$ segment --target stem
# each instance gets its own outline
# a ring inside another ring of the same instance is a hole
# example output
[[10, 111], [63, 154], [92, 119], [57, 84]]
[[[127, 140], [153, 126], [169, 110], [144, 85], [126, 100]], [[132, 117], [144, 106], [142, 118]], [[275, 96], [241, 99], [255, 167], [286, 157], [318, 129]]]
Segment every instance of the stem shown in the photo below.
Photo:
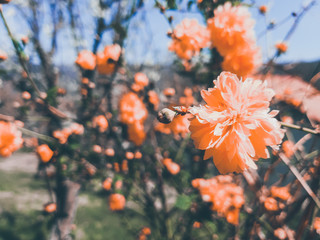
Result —
[[312, 129], [308, 128], [293, 124], [289, 123], [280, 122], [283, 127], [291, 128], [294, 129], [302, 131], [316, 135], [320, 135], [320, 131], [316, 129]]
[[27, 135], [29, 135], [45, 141], [51, 143], [57, 143], [56, 139], [53, 138], [36, 132], [29, 130], [25, 128], [18, 127], [19, 130], [23, 133]]

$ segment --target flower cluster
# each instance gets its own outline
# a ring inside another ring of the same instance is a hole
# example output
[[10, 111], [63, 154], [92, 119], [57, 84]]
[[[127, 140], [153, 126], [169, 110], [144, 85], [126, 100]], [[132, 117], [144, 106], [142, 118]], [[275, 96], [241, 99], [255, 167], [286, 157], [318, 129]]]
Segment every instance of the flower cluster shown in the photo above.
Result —
[[93, 127], [98, 127], [100, 132], [105, 132], [107, 129], [109, 125], [107, 120], [105, 116], [104, 115], [100, 115], [95, 117], [94, 116], [92, 123], [93, 121]]
[[70, 127], [65, 128], [61, 130], [57, 130], [53, 132], [53, 136], [58, 139], [61, 144], [65, 144], [67, 141], [70, 135], [74, 134], [77, 135], [81, 135], [84, 133], [84, 129], [83, 125], [76, 123], [72, 123], [70, 126]]
[[190, 60], [191, 58], [199, 53], [201, 49], [207, 47], [209, 42], [209, 34], [207, 30], [204, 26], [199, 25], [197, 19], [184, 19], [174, 30], [171, 35], [172, 41], [169, 47], [169, 51], [174, 51], [181, 59], [186, 60]]
[[274, 91], [266, 86], [266, 83], [258, 80], [248, 79], [240, 81], [236, 75], [228, 72], [222, 72], [218, 78], [214, 82], [215, 87], [210, 89], [201, 91], [201, 96], [207, 104], [203, 106], [195, 107], [189, 107], [189, 112], [195, 116], [190, 123], [191, 138], [192, 138], [196, 147], [205, 151], [204, 160], [212, 157], [217, 168], [222, 174], [230, 172], [242, 172], [248, 168], [256, 168], [254, 161], [260, 158], [269, 158], [269, 154], [267, 146], [276, 147], [280, 144], [284, 135], [284, 131], [280, 127], [280, 123], [274, 118], [276, 111], [269, 112], [270, 101], [274, 95]]
[[141, 145], [144, 141], [146, 136], [144, 129], [144, 121], [146, 120], [148, 113], [146, 108], [142, 100], [138, 96], [138, 95], [132, 92], [124, 94], [120, 100], [119, 105], [119, 109], [120, 121], [128, 126], [128, 139], [137, 145], [137, 146]]
[[284, 208], [284, 201], [288, 201], [291, 197], [290, 190], [289, 186], [280, 187], [274, 186], [272, 186], [270, 190], [270, 192], [271, 196], [266, 198], [264, 202], [264, 204], [265, 208], [269, 211], [277, 211], [280, 209]]
[[119, 211], [124, 209], [126, 201], [125, 197], [121, 194], [117, 193], [114, 193], [110, 195], [109, 200], [109, 206], [110, 210], [115, 211]]
[[10, 156], [13, 152], [17, 150], [21, 147], [23, 143], [22, 134], [17, 128], [15, 124], [9, 122], [1, 121], [0, 122], [0, 156], [6, 157]]
[[192, 186], [200, 191], [203, 201], [212, 203], [211, 209], [218, 212], [218, 214], [226, 218], [229, 223], [236, 225], [238, 225], [239, 221], [239, 215], [240, 209], [243, 205], [245, 201], [243, 191], [243, 189], [232, 182], [232, 176], [226, 176], [220, 175], [207, 180], [203, 179], [196, 179], [192, 180]]
[[82, 68], [86, 70], [94, 70], [96, 66], [96, 57], [91, 51], [87, 50], [82, 50], [78, 55], [78, 56], [75, 62], [78, 65]]
[[113, 73], [115, 69], [116, 64], [119, 60], [121, 53], [121, 49], [120, 45], [116, 44], [111, 45], [107, 46], [106, 46], [103, 52], [101, 52], [96, 55], [97, 61], [97, 69], [100, 74], [104, 74], [108, 75]]
[[212, 44], [224, 58], [222, 65], [224, 70], [233, 72], [240, 76], [244, 77], [253, 72], [262, 62], [260, 50], [257, 46], [254, 31], [254, 25], [255, 23], [246, 7], [242, 6], [232, 6], [231, 2], [226, 2], [223, 6], [219, 6], [214, 12], [214, 17], [207, 20], [207, 24], [210, 31]]
[[135, 92], [138, 92], [142, 90], [149, 84], [149, 80], [147, 76], [143, 73], [139, 72], [135, 74], [134, 78], [134, 82], [131, 87]]

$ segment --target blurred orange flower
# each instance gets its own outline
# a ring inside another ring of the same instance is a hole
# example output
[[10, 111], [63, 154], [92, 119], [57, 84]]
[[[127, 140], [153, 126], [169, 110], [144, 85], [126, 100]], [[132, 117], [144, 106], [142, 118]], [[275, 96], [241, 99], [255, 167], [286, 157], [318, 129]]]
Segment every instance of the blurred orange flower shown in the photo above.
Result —
[[56, 203], [48, 203], [44, 205], [44, 211], [48, 213], [52, 213], [56, 211], [57, 210], [57, 206]]
[[147, 76], [146, 75], [146, 74], [139, 72], [137, 73], [136, 73], [134, 77], [134, 81], [135, 83], [143, 88], [147, 86], [149, 84], [149, 80]]
[[287, 140], [283, 142], [282, 145], [282, 149], [285, 155], [289, 158], [291, 158], [294, 154], [294, 143], [288, 140]]
[[286, 231], [282, 228], [276, 228], [278, 229], [274, 230], [274, 236], [275, 236], [279, 239], [283, 240], [287, 238], [287, 236]]
[[189, 128], [188, 130], [190, 123], [188, 119], [192, 116], [189, 114], [185, 114], [187, 115], [179, 115], [173, 118], [172, 122], [171, 122], [167, 124], [159, 123], [154, 127], [155, 131], [157, 131], [161, 132], [165, 134], [174, 134], [176, 138], [177, 137], [180, 136], [184, 138], [189, 131]]
[[266, 198], [266, 199], [264, 203], [265, 208], [269, 211], [275, 211], [279, 210], [278, 204], [277, 200], [271, 197], [270, 197]]
[[116, 44], [114, 44], [105, 47], [104, 51], [97, 54], [97, 69], [100, 74], [104, 74], [108, 75], [114, 72], [116, 64], [116, 61], [117, 63], [119, 59], [121, 54], [121, 49], [120, 45]]
[[147, 117], [148, 113], [146, 108], [144, 104], [137, 94], [130, 92], [123, 95], [119, 102], [119, 106], [120, 112], [119, 111], [120, 118], [120, 122], [128, 125], [128, 130], [129, 140], [133, 142], [138, 146], [142, 144], [145, 139], [146, 135], [144, 131], [144, 127], [143, 124]]
[[17, 150], [21, 147], [23, 143], [22, 134], [17, 128], [15, 124], [9, 122], [1, 121], [0, 122], [0, 154], [2, 157], [6, 157], [10, 156], [13, 152]]
[[245, 200], [244, 198], [243, 189], [232, 182], [232, 177], [227, 175], [226, 176], [220, 175], [207, 180], [203, 179], [194, 179], [192, 182], [192, 186], [200, 191], [203, 201], [209, 202], [213, 203], [211, 209], [218, 212], [219, 215], [224, 216], [229, 223], [236, 225], [238, 225], [239, 221], [239, 215], [240, 209], [243, 205]]
[[272, 197], [281, 199], [285, 201], [289, 199], [291, 196], [289, 186], [282, 187], [272, 186], [270, 190], [271, 191], [271, 195]]
[[36, 151], [39, 156], [41, 160], [41, 161], [46, 162], [50, 161], [50, 160], [52, 157], [54, 152], [51, 150], [47, 144], [43, 144], [39, 146], [36, 149]]
[[31, 99], [31, 95], [28, 91], [24, 91], [22, 94], [22, 98], [26, 100], [27, 100]]
[[107, 120], [105, 116], [104, 115], [100, 115], [93, 118], [93, 127], [99, 127], [99, 131], [101, 132], [105, 132], [107, 129], [109, 125]]
[[266, 86], [266, 83], [258, 80], [247, 79], [241, 82], [237, 76], [229, 72], [222, 72], [218, 78], [214, 82], [215, 87], [210, 89], [201, 91], [201, 95], [207, 104], [203, 106], [195, 107], [189, 107], [189, 112], [195, 116], [191, 121], [189, 129], [196, 148], [205, 150], [204, 160], [212, 157], [217, 168], [222, 174], [230, 172], [242, 172], [249, 168], [257, 168], [253, 160], [260, 158], [269, 158], [269, 154], [267, 146], [275, 147], [280, 144], [284, 135], [284, 131], [280, 127], [280, 123], [273, 117], [276, 115], [275, 111], [269, 112], [269, 107], [270, 101], [274, 95], [274, 91]]
[[268, 11], [268, 7], [265, 5], [261, 5], [259, 8], [259, 12], [262, 14], [264, 14]]
[[226, 2], [225, 4], [218, 7], [214, 12], [214, 17], [207, 20], [207, 24], [211, 34], [212, 47], [215, 47], [224, 58], [223, 65], [222, 63], [223, 70], [232, 71], [240, 76], [244, 77], [251, 73], [262, 64], [260, 50], [257, 46], [255, 37], [254, 28], [255, 21], [251, 17], [251, 15], [247, 7], [241, 6], [232, 6], [231, 2]]
[[78, 55], [78, 56], [75, 62], [77, 64], [82, 68], [88, 70], [94, 70], [96, 66], [96, 56], [90, 51], [86, 50], [82, 50]]
[[111, 194], [109, 198], [109, 204], [110, 210], [115, 211], [123, 210], [125, 206], [126, 201], [125, 197], [121, 194], [117, 193], [113, 194]]
[[288, 45], [286, 43], [282, 42], [281, 43], [277, 43], [275, 46], [279, 53], [285, 53], [287, 51], [288, 47]]
[[173, 175], [175, 175], [179, 173], [180, 171], [180, 166], [176, 163], [171, 160], [173, 159], [167, 158], [166, 158], [162, 160], [162, 162], [169, 172]]
[[153, 105], [155, 111], [158, 110], [159, 104], [159, 99], [158, 95], [154, 90], [150, 90], [149, 92], [148, 90], [148, 98], [149, 102]]
[[8, 54], [7, 56], [6, 52], [4, 52], [4, 51], [0, 49], [0, 62], [5, 60], [8, 58]]
[[163, 90], [163, 94], [168, 97], [174, 96], [175, 94], [176, 93], [174, 88], [167, 88]]
[[186, 60], [190, 60], [193, 56], [198, 55], [201, 49], [207, 47], [209, 43], [209, 33], [205, 27], [198, 24], [198, 21], [195, 19], [184, 19], [180, 24], [176, 26], [176, 27], [171, 35], [172, 41], [169, 47], [169, 51], [174, 51], [180, 58]]
[[105, 179], [102, 184], [103, 188], [108, 191], [111, 189], [112, 185], [112, 180], [113, 182], [112, 178], [109, 177]]
[[314, 222], [313, 226], [317, 233], [320, 234], [320, 217], [316, 217], [314, 220]]
[[110, 156], [108, 157], [112, 157], [116, 154], [115, 153], [114, 149], [110, 148], [107, 148], [105, 151], [105, 155]]

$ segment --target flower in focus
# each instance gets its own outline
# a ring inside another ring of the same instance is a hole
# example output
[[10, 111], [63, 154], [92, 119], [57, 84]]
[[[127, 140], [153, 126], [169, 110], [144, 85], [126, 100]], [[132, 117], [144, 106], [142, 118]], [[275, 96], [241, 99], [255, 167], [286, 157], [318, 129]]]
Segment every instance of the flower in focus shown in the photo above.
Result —
[[203, 201], [212, 203], [211, 209], [218, 212], [218, 214], [226, 218], [229, 223], [236, 225], [238, 225], [239, 221], [239, 217], [240, 209], [243, 205], [245, 200], [244, 199], [243, 189], [239, 186], [233, 183], [231, 176], [226, 176], [220, 175], [207, 180], [203, 179], [194, 179], [192, 182], [192, 186], [200, 191]]
[[131, 93], [124, 94], [120, 100], [119, 105], [120, 122], [128, 125], [128, 130], [129, 140], [133, 142], [138, 146], [142, 144], [145, 139], [146, 135], [145, 133], [143, 124], [147, 117], [148, 113], [146, 108], [144, 104], [137, 94], [130, 92]]
[[172, 41], [169, 47], [169, 51], [174, 51], [180, 58], [186, 60], [190, 60], [194, 56], [198, 55], [201, 49], [207, 47], [209, 42], [209, 34], [207, 30], [204, 26], [199, 25], [197, 19], [184, 19], [180, 24], [176, 26], [176, 27], [171, 35]]
[[100, 115], [93, 118], [93, 127], [99, 127], [99, 131], [101, 132], [105, 132], [107, 129], [109, 125], [107, 120], [105, 116], [104, 115]]
[[6, 52], [4, 52], [4, 51], [0, 49], [0, 62], [5, 60], [8, 58], [8, 54], [7, 56]]
[[113, 194], [111, 194], [109, 198], [109, 206], [110, 210], [115, 211], [123, 210], [125, 206], [126, 201], [125, 197], [121, 194], [117, 193]]
[[225, 58], [222, 66], [224, 70], [231, 71], [239, 75], [244, 77], [253, 72], [256, 68], [260, 66], [262, 62], [260, 51], [256, 44], [254, 29], [255, 22], [253, 19], [247, 7], [241, 6], [232, 6], [231, 2], [226, 2], [223, 6], [219, 6], [214, 12], [214, 17], [207, 20], [207, 23], [211, 36], [212, 47], [217, 48], [218, 52]]
[[50, 161], [50, 160], [52, 157], [54, 152], [51, 150], [47, 144], [43, 144], [37, 147], [36, 151], [40, 158], [42, 162], [46, 162]]
[[180, 166], [176, 163], [171, 160], [173, 159], [167, 158], [166, 158], [162, 160], [162, 162], [169, 172], [173, 175], [175, 175], [179, 173], [180, 171]]
[[104, 51], [97, 54], [97, 69], [100, 74], [104, 74], [108, 75], [113, 73], [115, 69], [116, 63], [119, 59], [121, 54], [121, 49], [120, 45], [116, 44], [114, 44], [105, 47]]
[[279, 54], [284, 53], [287, 51], [288, 47], [288, 45], [286, 43], [282, 42], [281, 43], [277, 43], [275, 46], [277, 50], [279, 53]]
[[86, 50], [82, 50], [78, 55], [78, 56], [75, 62], [78, 65], [82, 68], [88, 70], [94, 70], [96, 66], [96, 56], [90, 51]]
[[284, 130], [280, 129], [280, 123], [273, 117], [276, 115], [275, 111], [269, 112], [270, 101], [274, 95], [274, 91], [266, 86], [266, 83], [259, 80], [248, 79], [241, 81], [234, 74], [227, 72], [222, 72], [218, 78], [214, 82], [215, 87], [210, 89], [201, 91], [201, 96], [207, 104], [203, 106], [195, 107], [189, 107], [189, 112], [195, 116], [191, 121], [189, 129], [196, 148], [205, 150], [204, 160], [213, 156], [213, 160], [217, 168], [222, 174], [230, 172], [242, 172], [249, 168], [257, 168], [253, 160], [261, 158], [269, 158], [269, 154], [267, 146], [274, 147], [281, 143], [284, 134]]
[[11, 156], [12, 152], [13, 152], [17, 150], [21, 147], [23, 143], [22, 134], [17, 128], [15, 124], [9, 122], [1, 121], [0, 122], [0, 156], [5, 157]]

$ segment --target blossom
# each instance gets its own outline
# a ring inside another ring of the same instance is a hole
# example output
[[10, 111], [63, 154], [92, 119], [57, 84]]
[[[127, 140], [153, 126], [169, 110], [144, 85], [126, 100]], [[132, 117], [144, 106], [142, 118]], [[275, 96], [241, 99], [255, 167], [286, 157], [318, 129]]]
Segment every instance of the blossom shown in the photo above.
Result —
[[114, 211], [123, 210], [125, 206], [126, 201], [125, 197], [122, 194], [116, 193], [115, 194], [111, 194], [109, 198], [109, 204], [110, 210]]
[[26, 100], [27, 100], [31, 99], [31, 95], [28, 91], [24, 91], [23, 93], [22, 91], [22, 98]]
[[113, 157], [115, 154], [115, 152], [113, 148], [107, 148], [105, 151], [105, 155], [109, 157]]
[[287, 238], [287, 236], [286, 231], [282, 228], [276, 228], [278, 229], [274, 230], [274, 236], [275, 236], [279, 239], [283, 240]]
[[289, 199], [291, 197], [290, 190], [288, 186], [282, 187], [272, 186], [270, 190], [271, 194], [272, 197], [277, 198], [278, 198], [285, 201]]
[[268, 7], [265, 5], [261, 5], [259, 8], [259, 12], [262, 14], [264, 14], [268, 11]]
[[232, 49], [240, 48], [251, 44], [255, 44], [254, 26], [255, 22], [251, 17], [251, 15], [247, 7], [241, 6], [232, 6], [231, 2], [226, 2], [223, 6], [221, 5], [215, 9], [213, 18], [208, 19], [207, 24], [210, 31], [212, 44], [214, 48], [215, 46], [220, 54], [224, 56]]
[[13, 152], [17, 150], [21, 147], [23, 143], [22, 134], [17, 128], [15, 124], [9, 122], [1, 121], [0, 122], [0, 156], [5, 157], [11, 156], [12, 152]]
[[186, 60], [190, 60], [191, 58], [199, 53], [201, 49], [207, 47], [209, 42], [209, 34], [207, 30], [204, 26], [199, 25], [197, 19], [185, 19], [178, 25], [177, 25], [172, 34], [172, 41], [169, 47], [169, 51], [174, 51], [180, 58]]
[[175, 94], [175, 89], [173, 88], [167, 88], [163, 90], [163, 94], [168, 97], [174, 96]]
[[176, 138], [177, 137], [180, 136], [184, 138], [189, 131], [189, 128], [188, 130], [190, 123], [188, 119], [192, 116], [189, 114], [187, 114], [183, 116], [181, 115], [179, 115], [173, 118], [173, 120], [169, 123], [168, 124], [158, 123], [154, 128], [155, 130], [165, 134], [174, 134]]
[[56, 203], [48, 203], [44, 205], [44, 211], [48, 213], [52, 213], [56, 211], [57, 210], [57, 206]]
[[243, 77], [247, 76], [262, 64], [262, 60], [260, 50], [257, 46], [255, 37], [254, 28], [255, 21], [251, 17], [251, 15], [247, 7], [241, 6], [232, 6], [231, 2], [226, 2], [223, 6], [219, 6], [214, 12], [214, 17], [207, 20], [207, 23], [211, 36], [212, 47], [215, 47], [224, 58], [222, 65], [223, 70], [227, 71], [231, 71]]
[[174, 175], [178, 174], [180, 171], [180, 167], [177, 163], [173, 162], [171, 158], [166, 158], [162, 160], [163, 165], [164, 165], [171, 174]]
[[121, 49], [120, 45], [116, 44], [114, 44], [105, 47], [104, 51], [97, 54], [97, 69], [100, 74], [104, 74], [108, 75], [114, 72], [116, 64], [116, 61], [117, 63], [119, 59], [121, 54]]
[[157, 111], [159, 104], [159, 99], [158, 95], [154, 90], [150, 90], [149, 92], [148, 90], [148, 98], [149, 102], [153, 105], [155, 111], [156, 109]]
[[147, 117], [148, 113], [146, 108], [144, 104], [137, 94], [130, 92], [131, 93], [124, 94], [120, 100], [119, 105], [120, 122], [128, 125], [128, 139], [134, 143], [138, 146], [144, 142], [146, 135], [143, 124]]
[[149, 80], [147, 76], [143, 73], [139, 72], [135, 74], [134, 78], [134, 82], [139, 85], [143, 87], [147, 86], [149, 84]]
[[49, 147], [47, 144], [43, 144], [39, 146], [36, 149], [36, 151], [39, 156], [41, 160], [41, 161], [46, 162], [50, 161], [54, 153]]
[[288, 47], [288, 45], [284, 42], [280, 42], [282, 43], [277, 43], [275, 46], [277, 50], [280, 54], [283, 53], [285, 53], [287, 51]]
[[282, 149], [285, 155], [289, 158], [291, 158], [294, 154], [295, 150], [294, 152], [294, 148], [295, 144], [291, 141], [287, 140], [283, 142], [282, 145]]
[[264, 202], [264, 207], [269, 211], [275, 211], [279, 210], [278, 204], [277, 200], [271, 197], [268, 197]]
[[320, 217], [316, 217], [314, 221], [314, 222], [313, 226], [317, 233], [320, 234]]
[[100, 115], [93, 118], [93, 126], [95, 127], [99, 127], [99, 131], [101, 132], [105, 132], [107, 129], [109, 125], [107, 120], [105, 116], [104, 115]]
[[113, 179], [109, 177], [107, 178], [103, 181], [102, 186], [105, 190], [109, 191], [111, 189], [113, 180], [111, 180]]
[[8, 57], [7, 53], [0, 49], [0, 62], [6, 60]]
[[216, 87], [201, 91], [201, 95], [207, 105], [196, 107], [189, 107], [189, 112], [195, 116], [191, 121], [189, 129], [196, 148], [205, 150], [204, 159], [207, 159], [213, 156], [213, 160], [217, 168], [222, 174], [230, 172], [242, 172], [249, 168], [257, 169], [254, 160], [261, 158], [269, 158], [269, 154], [267, 146], [274, 147], [281, 143], [284, 134], [284, 130], [280, 129], [280, 124], [274, 117], [275, 111], [269, 112], [270, 101], [274, 95], [274, 91], [266, 86], [266, 83], [259, 80], [248, 79], [241, 81], [233, 74], [229, 72], [222, 72], [218, 78], [213, 81]]
[[78, 55], [78, 56], [75, 62], [77, 64], [82, 68], [88, 70], [94, 70], [96, 66], [96, 56], [90, 51], [86, 50], [82, 50]]
[[244, 203], [244, 198], [243, 189], [232, 182], [232, 176], [226, 176], [220, 175], [207, 180], [200, 178], [192, 180], [192, 186], [200, 191], [203, 201], [210, 202], [212, 203], [211, 209], [218, 212], [219, 215], [225, 217], [228, 222], [237, 226], [239, 222], [239, 217], [240, 209]]

